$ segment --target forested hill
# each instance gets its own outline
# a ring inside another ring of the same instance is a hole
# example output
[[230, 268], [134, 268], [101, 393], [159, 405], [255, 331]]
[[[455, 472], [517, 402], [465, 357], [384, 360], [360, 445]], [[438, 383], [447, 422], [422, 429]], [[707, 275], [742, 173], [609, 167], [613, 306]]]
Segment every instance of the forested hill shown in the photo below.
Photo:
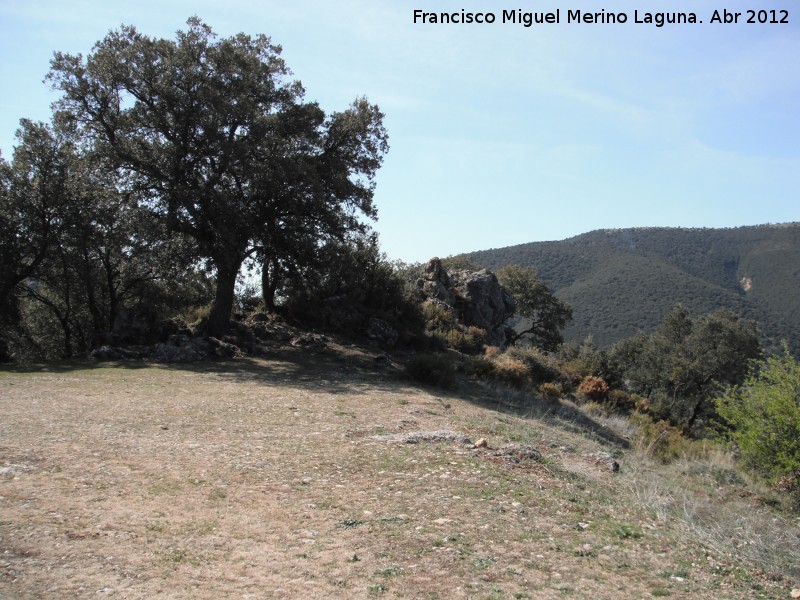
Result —
[[766, 346], [770, 348], [786, 338], [796, 352], [800, 347], [800, 222], [724, 229], [638, 228], [594, 231], [561, 241], [539, 242], [469, 253], [469, 258], [493, 270], [509, 264], [534, 267], [556, 296], [572, 304], [575, 319], [564, 332], [566, 339], [581, 340], [591, 334], [596, 345], [605, 346], [640, 331], [650, 332], [674, 305], [681, 303], [696, 316], [724, 307], [757, 322]]

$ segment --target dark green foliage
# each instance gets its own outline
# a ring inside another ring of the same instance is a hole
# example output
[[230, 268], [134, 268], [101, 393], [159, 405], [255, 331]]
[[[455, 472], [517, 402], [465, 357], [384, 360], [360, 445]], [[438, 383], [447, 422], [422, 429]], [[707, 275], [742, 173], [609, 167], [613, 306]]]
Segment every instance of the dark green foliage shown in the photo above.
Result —
[[[800, 473], [800, 365], [785, 348], [784, 353], [753, 364], [746, 380], [717, 399], [717, 411], [730, 428], [729, 435], [740, 451], [742, 460], [750, 469], [767, 478], [774, 480]], [[800, 488], [795, 490], [800, 500]]]
[[[169, 235], [149, 209], [137, 203], [117, 186], [115, 174], [101, 167], [94, 156], [83, 154], [73, 138], [45, 125], [23, 121], [12, 163], [3, 167], [5, 175], [0, 205], [3, 228], [7, 234], [2, 262], [3, 316], [15, 318], [3, 328], [5, 353], [18, 360], [69, 357], [105, 343], [141, 343], [139, 336], [143, 325], [154, 326], [170, 313], [193, 303], [207, 301], [205, 278], [192, 267], [192, 246], [182, 239]], [[140, 330], [136, 337], [130, 338], [135, 329]]]
[[537, 277], [535, 270], [514, 265], [507, 265], [495, 272], [499, 282], [511, 295], [517, 303], [517, 314], [524, 320], [511, 335], [510, 343], [513, 344], [524, 338], [530, 343], [545, 350], [554, 351], [563, 343], [561, 331], [572, 318], [572, 309], [568, 304], [553, 296], [545, 283]]
[[631, 340], [621, 342], [608, 353], [608, 362], [623, 370], [630, 390], [648, 398], [650, 412], [658, 419], [663, 419], [688, 430], [707, 423], [713, 416], [713, 397], [721, 385], [735, 385], [741, 383], [746, 375], [748, 361], [760, 355], [760, 349], [754, 323], [741, 321], [734, 313], [723, 310], [694, 319], [684, 307], [675, 307], [651, 336], [636, 336]]
[[440, 340], [444, 347], [448, 347], [466, 354], [476, 354], [480, 352], [486, 342], [486, 330], [473, 326], [465, 326], [459, 320], [455, 310], [444, 303], [436, 300], [429, 299], [422, 302], [420, 306], [426, 332], [434, 339]]
[[458, 320], [454, 309], [441, 302], [429, 299], [421, 303], [421, 307], [422, 313], [425, 319], [426, 328], [428, 331], [444, 333], [458, 327]]
[[649, 228], [596, 231], [558, 242], [540, 242], [472, 253], [466, 256], [494, 270], [510, 264], [535, 267], [540, 277], [559, 299], [569, 302], [574, 312], [574, 321], [564, 329], [565, 339], [580, 340], [591, 334], [599, 347], [606, 347], [639, 331], [652, 332], [676, 304], [681, 303], [694, 314], [703, 314], [726, 308], [745, 318], [757, 321], [766, 349], [777, 349], [782, 339], [789, 338], [792, 352], [800, 351], [800, 260], [800, 223], [784, 225], [748, 227], [728, 229], [683, 229]]
[[376, 235], [350, 236], [342, 241], [331, 241], [321, 248], [313, 264], [285, 283], [284, 293], [286, 298], [284, 307], [291, 316], [308, 324], [325, 327], [344, 332], [365, 333], [370, 317], [382, 319], [405, 334], [421, 334], [423, 327], [423, 318], [411, 289], [380, 250]]
[[0, 362], [10, 361], [12, 357], [11, 339], [20, 333], [20, 285], [41, 267], [51, 246], [62, 231], [61, 215], [69, 201], [69, 188], [70, 152], [55, 137], [47, 126], [24, 120], [17, 134], [18, 145], [10, 164], [0, 157]]
[[641, 398], [620, 389], [611, 389], [608, 393], [605, 403], [612, 411], [624, 414], [630, 414], [639, 408], [637, 405], [637, 400]]
[[475, 354], [480, 352], [485, 342], [485, 331], [476, 327], [467, 327], [462, 330], [459, 328], [451, 329], [445, 332], [443, 336], [447, 346], [466, 354]]
[[[290, 72], [280, 57], [281, 49], [264, 36], [238, 35], [220, 40], [196, 17], [173, 40], [147, 38], [131, 26], [111, 32], [95, 46], [88, 57], [56, 53], [49, 78], [64, 95], [57, 103], [59, 121], [75, 128], [86, 145], [125, 175], [125, 185], [142, 202], [153, 208], [170, 231], [189, 236], [196, 245], [198, 257], [208, 261], [215, 271], [215, 293], [207, 325], [208, 334], [220, 336], [227, 330], [234, 301], [235, 282], [244, 259], [255, 255], [266, 267], [267, 278], [276, 281], [313, 257], [321, 241], [363, 229], [358, 216], [374, 217], [374, 176], [388, 147], [379, 109], [360, 98], [348, 110], [326, 116], [316, 103], [304, 102], [301, 83], [289, 80]], [[269, 280], [264, 287], [268, 296], [275, 289]]]
[[465, 365], [465, 372], [468, 377], [473, 377], [479, 380], [489, 381], [493, 379], [495, 372], [495, 366], [493, 361], [486, 357], [482, 356], [476, 356], [470, 358]]

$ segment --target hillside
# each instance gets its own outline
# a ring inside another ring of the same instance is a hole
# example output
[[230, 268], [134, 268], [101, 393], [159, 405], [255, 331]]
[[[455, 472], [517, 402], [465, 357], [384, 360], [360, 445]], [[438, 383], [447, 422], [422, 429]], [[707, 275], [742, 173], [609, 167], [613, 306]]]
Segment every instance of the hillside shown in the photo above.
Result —
[[596, 345], [605, 346], [642, 330], [650, 332], [674, 305], [681, 303], [695, 314], [703, 314], [724, 307], [758, 322], [766, 347], [774, 347], [786, 338], [796, 351], [800, 348], [800, 223], [723, 229], [644, 228], [594, 231], [561, 241], [539, 242], [469, 253], [469, 258], [491, 269], [513, 264], [535, 267], [556, 296], [572, 303], [575, 321], [565, 330], [565, 338], [579, 341], [591, 334]]
[[[7, 598], [538, 598], [786, 598], [798, 585], [797, 528], [749, 488], [724, 456], [661, 465], [619, 441], [627, 426], [622, 420], [604, 422], [599, 429], [569, 405], [538, 407], [534, 397], [514, 407], [465, 382], [457, 392], [417, 388], [392, 368], [378, 368], [371, 355], [345, 345], [323, 352], [281, 350], [270, 358], [165, 366], [142, 362], [65, 364], [49, 367], [18, 367], [0, 372], [0, 597]], [[462, 438], [487, 439], [488, 448], [479, 448]], [[612, 455], [621, 467], [609, 469]]]

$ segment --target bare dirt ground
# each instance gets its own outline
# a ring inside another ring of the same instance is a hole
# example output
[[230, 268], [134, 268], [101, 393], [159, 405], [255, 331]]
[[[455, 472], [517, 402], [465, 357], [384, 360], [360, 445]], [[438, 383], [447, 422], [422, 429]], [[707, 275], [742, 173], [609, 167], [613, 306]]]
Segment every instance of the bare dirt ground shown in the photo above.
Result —
[[[501, 409], [472, 392], [459, 394], [423, 389], [375, 367], [372, 357], [352, 349], [338, 354], [286, 352], [270, 360], [239, 360], [176, 367], [143, 363], [79, 364], [0, 371], [0, 597], [5, 598], [534, 598], [787, 598], [798, 584], [789, 568], [764, 566], [738, 550], [734, 532], [716, 536], [674, 516], [680, 508], [655, 466], [614, 445], [560, 424]], [[735, 503], [755, 512], [765, 510], [734, 485], [684, 467], [692, 482], [691, 496], [704, 498], [693, 510]], [[442, 432], [487, 439], [489, 448], [474, 448]], [[609, 469], [608, 453], [620, 460], [620, 472]], [[497, 451], [510, 443], [523, 452]]]

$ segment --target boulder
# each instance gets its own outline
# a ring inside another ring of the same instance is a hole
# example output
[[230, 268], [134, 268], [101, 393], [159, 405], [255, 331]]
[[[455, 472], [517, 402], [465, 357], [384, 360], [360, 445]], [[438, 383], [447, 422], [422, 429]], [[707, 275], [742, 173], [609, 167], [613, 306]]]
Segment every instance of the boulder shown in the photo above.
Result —
[[418, 286], [424, 299], [433, 299], [441, 301], [449, 306], [453, 306], [455, 299], [452, 289], [452, 283], [448, 273], [441, 263], [440, 258], [436, 257], [430, 260], [426, 265], [423, 271], [422, 278], [418, 280]]
[[487, 269], [478, 271], [458, 270], [450, 274], [456, 300], [454, 306], [462, 321], [465, 325], [478, 327], [487, 331], [487, 340], [490, 345], [505, 346], [505, 322], [516, 313], [516, 302], [506, 290], [498, 281], [495, 275]]
[[506, 338], [506, 322], [516, 311], [515, 301], [490, 270], [484, 269], [478, 271], [464, 270], [455, 270], [448, 273], [438, 258], [433, 258], [426, 265], [421, 279], [418, 280], [418, 288], [422, 299], [432, 299], [443, 303], [455, 310], [459, 320], [463, 325], [479, 327], [487, 332], [487, 344], [504, 347]]

